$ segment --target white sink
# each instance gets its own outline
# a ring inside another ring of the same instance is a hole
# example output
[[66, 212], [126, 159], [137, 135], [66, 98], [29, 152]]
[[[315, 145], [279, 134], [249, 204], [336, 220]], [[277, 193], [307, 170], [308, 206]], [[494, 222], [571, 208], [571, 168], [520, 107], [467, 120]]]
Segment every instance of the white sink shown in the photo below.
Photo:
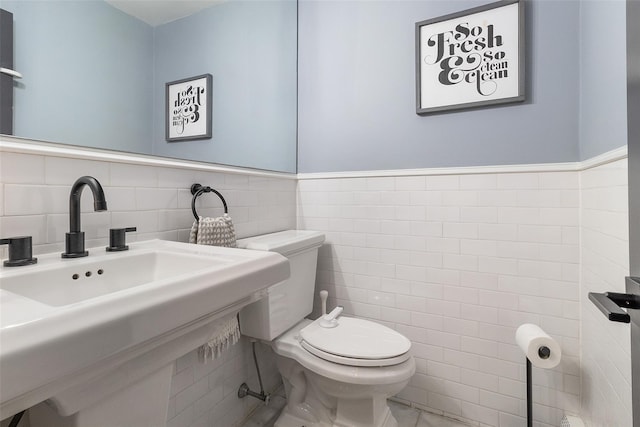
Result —
[[11, 270], [18, 274], [3, 276], [0, 288], [50, 306], [63, 306], [165, 279], [170, 279], [185, 274], [194, 274], [202, 270], [211, 268], [214, 263], [225, 264], [224, 260], [213, 260], [206, 256], [186, 255], [164, 251], [151, 251], [126, 253], [121, 257], [105, 256], [96, 259], [90, 258], [89, 262], [66, 265], [61, 262], [49, 269], [38, 269], [21, 271]]
[[289, 277], [289, 265], [285, 258], [275, 253], [195, 245], [157, 240], [129, 244], [131, 250], [124, 252], [107, 252], [102, 248], [89, 249], [89, 257], [77, 259], [62, 259], [59, 253], [38, 256], [38, 264], [24, 267], [0, 268], [0, 411], [4, 417], [77, 386], [146, 353], [202, 325], [264, 296], [268, 287]]

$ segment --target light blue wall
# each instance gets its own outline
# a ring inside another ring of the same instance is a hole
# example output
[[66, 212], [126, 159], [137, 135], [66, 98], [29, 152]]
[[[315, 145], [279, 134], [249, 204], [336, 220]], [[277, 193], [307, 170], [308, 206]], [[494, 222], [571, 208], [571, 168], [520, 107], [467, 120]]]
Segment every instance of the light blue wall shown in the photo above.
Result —
[[575, 161], [579, 158], [579, 44], [580, 3], [576, 1], [527, 1], [527, 102], [491, 108], [422, 116], [415, 115], [414, 23], [487, 3], [483, 1], [445, 1], [433, 0], [411, 1], [333, 1], [301, 0], [299, 7], [299, 172], [316, 172], [537, 163]]
[[[153, 154], [197, 160], [212, 159], [218, 163], [292, 172], [296, 171], [296, 29], [296, 1], [235, 1], [223, 3], [186, 18], [158, 27], [155, 32], [154, 85], [154, 127]], [[165, 140], [164, 83], [210, 72], [213, 77], [213, 139], [168, 144]]]
[[1, 0], [0, 7], [14, 14], [14, 65], [25, 77], [14, 84], [14, 135], [55, 142], [136, 152], [150, 152], [152, 114], [149, 107], [152, 90], [152, 28], [101, 1], [69, 1]]
[[584, 160], [625, 145], [627, 141], [626, 68], [626, 2], [621, 0], [581, 1], [581, 29], [580, 70], [581, 74], [580, 95], [580, 160]]

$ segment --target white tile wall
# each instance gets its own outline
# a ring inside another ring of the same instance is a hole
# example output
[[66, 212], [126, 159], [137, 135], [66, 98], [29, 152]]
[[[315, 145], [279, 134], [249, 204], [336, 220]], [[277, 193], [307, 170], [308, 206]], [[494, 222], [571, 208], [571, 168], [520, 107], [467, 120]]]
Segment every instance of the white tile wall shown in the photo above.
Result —
[[364, 178], [311, 179], [298, 181], [298, 227], [326, 231], [327, 241], [320, 254], [317, 288], [330, 291], [330, 305], [343, 305], [347, 313], [372, 319], [388, 325], [407, 335], [412, 341], [417, 364], [417, 373], [399, 397], [417, 407], [490, 426], [523, 426], [526, 415], [525, 360], [514, 340], [515, 330], [522, 323], [534, 321], [560, 342], [566, 356], [559, 367], [548, 371], [534, 369], [535, 419], [541, 426], [558, 426], [565, 411], [578, 414], [580, 407], [580, 385], [579, 353], [574, 347], [580, 338], [578, 317], [580, 248], [578, 238], [580, 211], [579, 196], [580, 172], [550, 172], [467, 175]]
[[[610, 323], [585, 299], [588, 291], [623, 290], [623, 276], [628, 273], [628, 225], [626, 160], [578, 172], [561, 172], [325, 179], [308, 179], [297, 181], [290, 179], [147, 166], [4, 152], [0, 154], [0, 235], [33, 235], [36, 253], [62, 251], [64, 235], [68, 227], [68, 190], [77, 177], [87, 173], [99, 179], [104, 187], [110, 211], [94, 214], [89, 194], [82, 197], [82, 223], [90, 246], [105, 246], [109, 227], [138, 226], [130, 240], [156, 238], [186, 241], [192, 220], [189, 187], [194, 181], [213, 186], [225, 195], [240, 237], [296, 227], [326, 231], [327, 243], [320, 251], [316, 288], [330, 290], [330, 305], [342, 304], [348, 313], [377, 320], [400, 331], [412, 340], [418, 371], [399, 398], [415, 406], [483, 426], [524, 426], [524, 359], [514, 342], [515, 328], [525, 322], [537, 323], [562, 344], [564, 360], [558, 368], [548, 371], [534, 369], [534, 416], [539, 426], [557, 426], [564, 412], [582, 415], [592, 425], [631, 425], [630, 356], [627, 327]], [[176, 361], [169, 412], [169, 426], [237, 425], [257, 402], [236, 399], [237, 385], [246, 380], [254, 390], [258, 386], [248, 341], [243, 341], [221, 359], [204, 366], [193, 351]], [[279, 382], [272, 355], [267, 348], [258, 348], [267, 389]], [[204, 195], [197, 204], [202, 215], [221, 214], [220, 202], [212, 195]]]
[[[68, 204], [70, 186], [81, 175], [92, 175], [102, 183], [109, 208], [108, 212], [94, 213], [92, 207], [92, 197], [88, 190], [82, 197], [82, 228], [87, 238], [87, 247], [105, 247], [108, 242], [108, 230], [113, 227], [136, 226], [139, 232], [127, 235], [129, 241], [157, 238], [188, 242], [189, 229], [194, 220], [191, 210], [190, 185], [196, 182], [215, 188], [225, 196], [239, 238], [296, 227], [295, 179], [200, 171], [191, 169], [167, 168], [7, 152], [0, 152], [0, 236], [32, 235], [35, 253], [62, 252], [64, 248], [64, 236], [69, 227]], [[245, 381], [256, 391], [258, 387], [249, 344], [244, 339], [219, 360], [205, 365], [198, 361], [196, 350], [177, 360], [172, 384], [168, 427], [179, 427], [218, 425], [231, 427], [239, 424], [260, 402], [254, 399], [238, 399], [236, 393], [240, 384]], [[262, 346], [258, 351], [266, 390], [273, 389], [280, 381], [271, 351]], [[214, 194], [204, 194], [197, 200], [197, 212], [204, 216], [221, 214], [223, 205]], [[3, 259], [7, 258], [6, 247], [2, 247], [0, 254]]]
[[582, 369], [582, 416], [593, 426], [632, 426], [630, 333], [628, 324], [609, 322], [587, 299], [587, 292], [625, 292], [624, 277], [629, 274], [628, 229], [627, 160], [612, 163], [582, 172], [582, 225], [581, 229], [582, 253], [581, 261], [582, 289], [581, 295]]

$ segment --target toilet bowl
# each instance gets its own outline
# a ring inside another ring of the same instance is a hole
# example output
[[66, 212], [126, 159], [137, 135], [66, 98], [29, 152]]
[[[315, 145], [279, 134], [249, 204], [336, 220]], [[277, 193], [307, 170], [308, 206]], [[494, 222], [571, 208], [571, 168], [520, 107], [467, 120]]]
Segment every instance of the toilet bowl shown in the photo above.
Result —
[[276, 354], [276, 360], [285, 388], [287, 404], [274, 425], [278, 427], [398, 427], [389, 409], [386, 399], [400, 392], [407, 384], [415, 372], [415, 362], [410, 353], [411, 342], [397, 331], [372, 321], [340, 315], [341, 308], [314, 321], [303, 318], [312, 312], [318, 247], [324, 242], [324, 235], [318, 232], [289, 230], [288, 231], [239, 240], [237, 246], [248, 249], [277, 251], [290, 260], [291, 278], [268, 289], [267, 297], [242, 309], [240, 316], [241, 334], [269, 343]]
[[[389, 410], [386, 399], [400, 392], [407, 384], [415, 372], [415, 361], [409, 353], [410, 342], [403, 353], [397, 354], [389, 350], [379, 359], [371, 358], [371, 353], [385, 349], [374, 336], [359, 335], [361, 339], [370, 338], [369, 346], [362, 348], [361, 357], [355, 357], [358, 353], [352, 344], [345, 347], [350, 355], [339, 354], [316, 348], [303, 337], [309, 331], [316, 332], [320, 319], [313, 321], [305, 319], [272, 342], [272, 347], [277, 356], [278, 367], [284, 379], [288, 399], [287, 404], [275, 426], [280, 427], [308, 426], [321, 427], [394, 427], [398, 425]], [[338, 321], [358, 321], [369, 327], [371, 332], [377, 331], [387, 335], [395, 331], [370, 321], [341, 316]], [[323, 338], [329, 339], [333, 332], [340, 332], [342, 324], [328, 331]], [[333, 349], [339, 350], [340, 336], [333, 344]], [[406, 338], [396, 332], [399, 343]], [[304, 379], [294, 378], [302, 372]], [[317, 351], [308, 351], [313, 347]]]

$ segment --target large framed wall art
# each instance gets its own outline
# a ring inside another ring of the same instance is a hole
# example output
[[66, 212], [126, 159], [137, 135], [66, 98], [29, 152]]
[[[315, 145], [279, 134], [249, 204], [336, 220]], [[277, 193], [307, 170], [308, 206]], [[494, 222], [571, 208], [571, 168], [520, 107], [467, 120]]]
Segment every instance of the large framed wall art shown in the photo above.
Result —
[[524, 32], [524, 0], [504, 0], [471, 9], [415, 23], [416, 57], [416, 113], [422, 115], [438, 112], [525, 101], [525, 83], [524, 68], [525, 59]]

